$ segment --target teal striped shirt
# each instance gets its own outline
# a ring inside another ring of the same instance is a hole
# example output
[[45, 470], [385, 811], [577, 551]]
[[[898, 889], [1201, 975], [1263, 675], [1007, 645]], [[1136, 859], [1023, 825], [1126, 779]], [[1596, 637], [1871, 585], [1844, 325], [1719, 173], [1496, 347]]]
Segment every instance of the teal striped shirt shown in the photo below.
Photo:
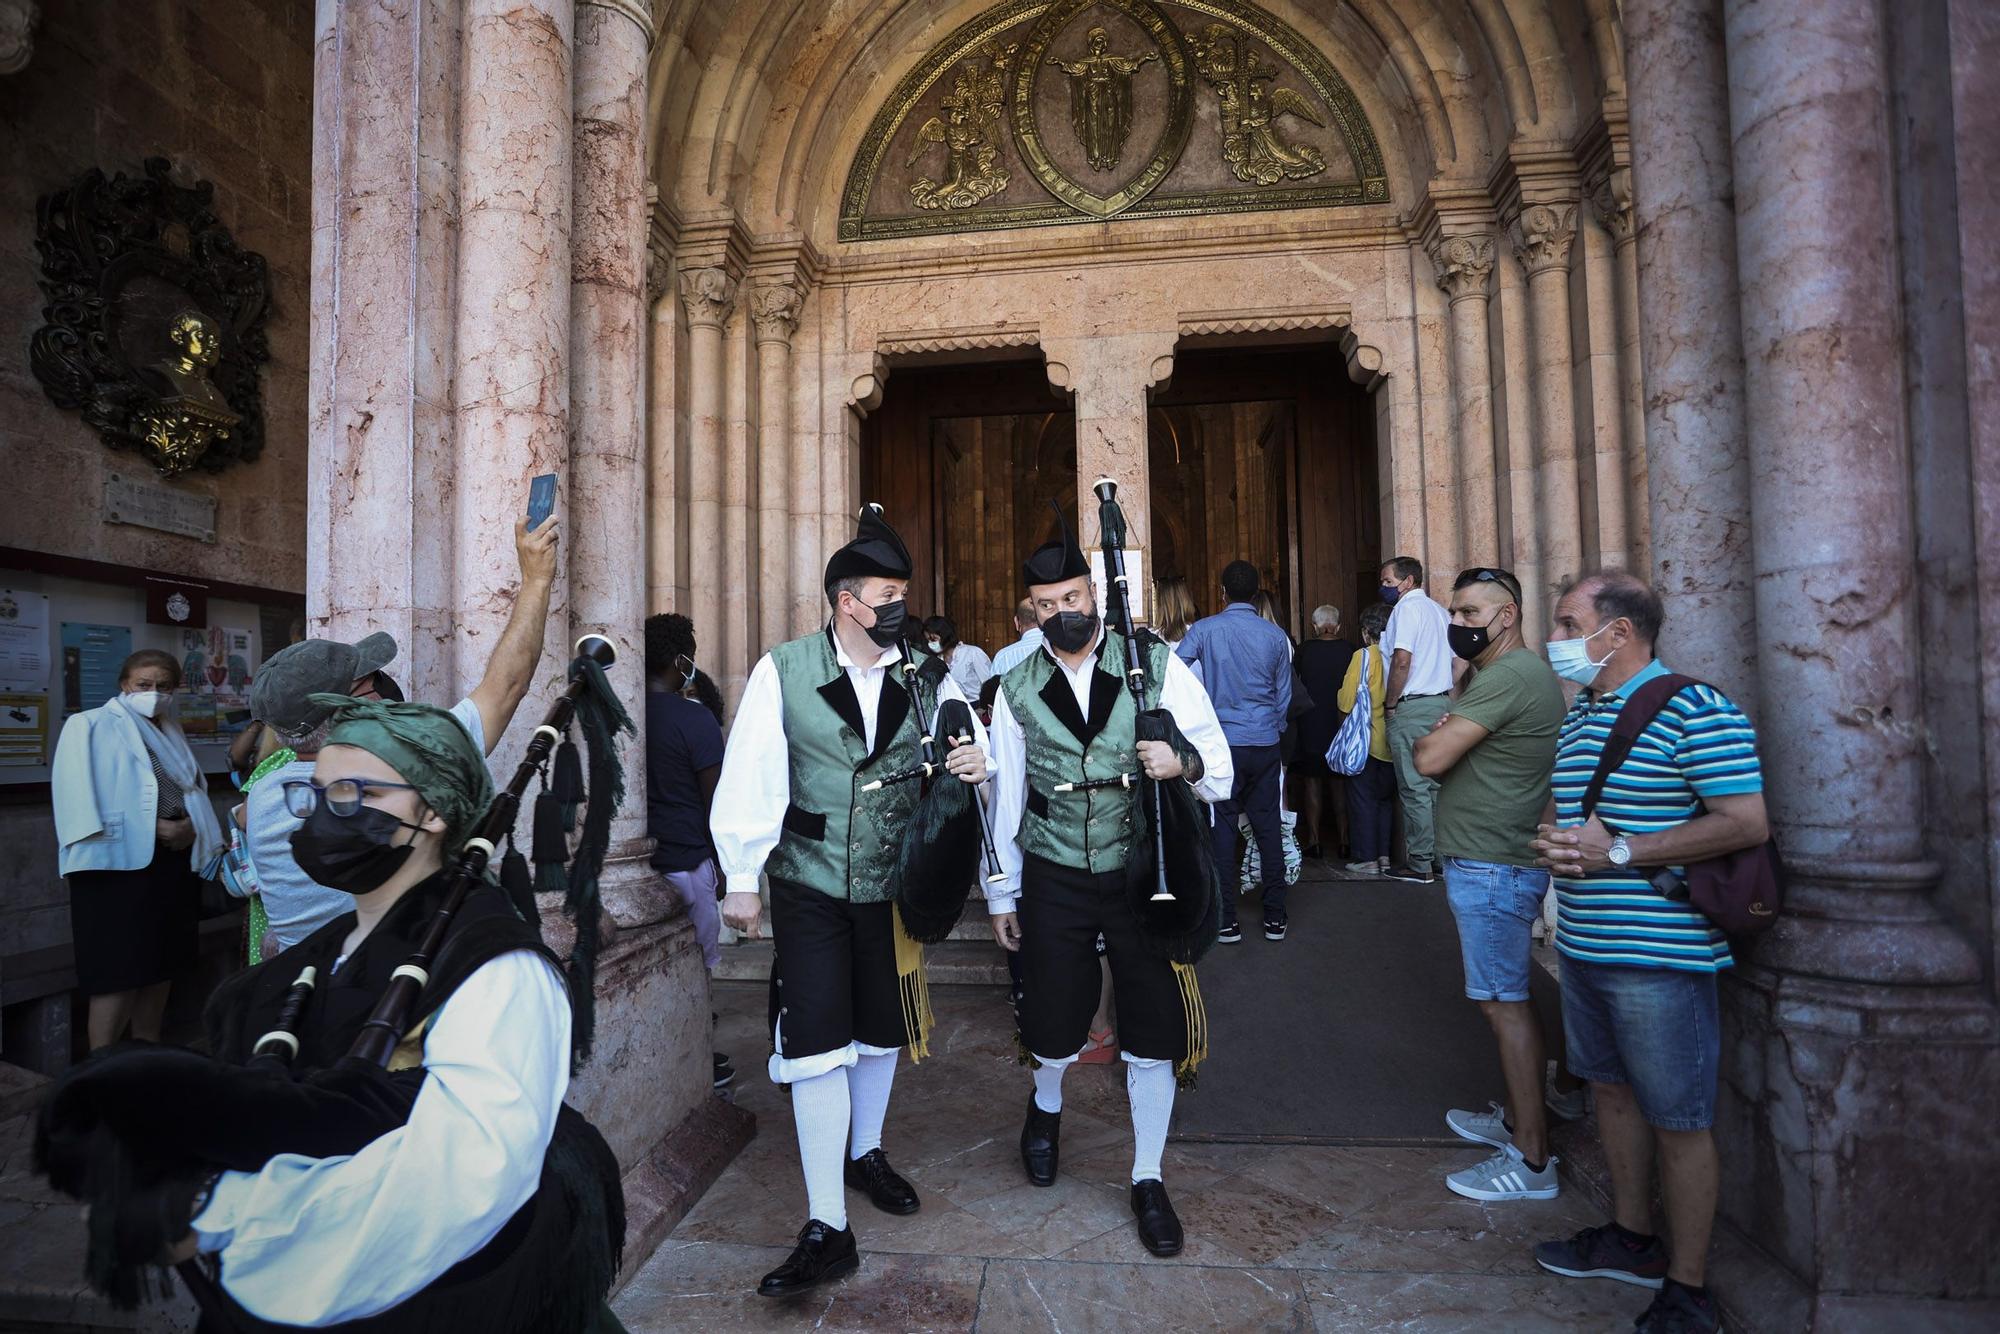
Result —
[[[1701, 813], [1703, 798], [1762, 792], [1763, 784], [1752, 725], [1737, 705], [1710, 687], [1698, 684], [1679, 691], [1638, 738], [1627, 760], [1608, 778], [1595, 812], [1613, 834], [1639, 835], [1673, 828]], [[1665, 898], [1643, 878], [1612, 867], [1575, 880], [1557, 877], [1558, 910], [1557, 947], [1560, 954], [1594, 963], [1713, 972], [1733, 965], [1726, 938], [1689, 904]], [[1616, 718], [1632, 690], [1667, 671], [1657, 659], [1617, 690], [1602, 695], [1587, 689], [1578, 696], [1561, 725], [1553, 784], [1558, 824], [1582, 823], [1582, 802]]]

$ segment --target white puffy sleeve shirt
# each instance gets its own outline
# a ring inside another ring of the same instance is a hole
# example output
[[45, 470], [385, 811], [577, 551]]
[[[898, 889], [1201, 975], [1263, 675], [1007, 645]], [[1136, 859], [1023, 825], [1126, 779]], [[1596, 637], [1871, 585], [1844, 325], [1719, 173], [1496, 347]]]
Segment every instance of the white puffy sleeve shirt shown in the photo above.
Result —
[[193, 1225], [201, 1251], [219, 1256], [222, 1287], [251, 1314], [267, 1321], [310, 1326], [330, 1325], [379, 1313], [410, 1297], [487, 1244], [536, 1190], [569, 1074], [570, 1009], [563, 980], [546, 958], [514, 950], [476, 968], [438, 1011], [424, 1041], [425, 1080], [408, 1121], [350, 1156], [319, 1159], [280, 1154], [255, 1173], [225, 1172]]

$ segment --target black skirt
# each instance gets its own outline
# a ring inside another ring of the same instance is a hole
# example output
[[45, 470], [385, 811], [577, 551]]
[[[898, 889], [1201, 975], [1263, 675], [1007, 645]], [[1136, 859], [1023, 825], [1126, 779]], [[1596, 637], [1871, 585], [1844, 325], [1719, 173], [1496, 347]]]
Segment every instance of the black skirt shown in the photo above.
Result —
[[201, 881], [191, 867], [189, 850], [171, 851], [156, 842], [153, 860], [143, 870], [77, 871], [68, 876], [72, 931], [79, 991], [92, 996], [133, 990], [166, 981], [195, 965], [198, 955], [198, 913]]

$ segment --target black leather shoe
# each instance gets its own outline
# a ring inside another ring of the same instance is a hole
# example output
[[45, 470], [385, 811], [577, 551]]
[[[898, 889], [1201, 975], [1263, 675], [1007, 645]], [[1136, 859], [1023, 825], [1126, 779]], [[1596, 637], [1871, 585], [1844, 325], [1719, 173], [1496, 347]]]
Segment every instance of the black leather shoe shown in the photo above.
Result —
[[895, 1215], [908, 1215], [919, 1211], [920, 1200], [913, 1187], [891, 1167], [883, 1150], [878, 1147], [858, 1159], [848, 1159], [845, 1168], [845, 1182], [848, 1187], [865, 1192], [876, 1209]]
[[1168, 1257], [1178, 1254], [1183, 1249], [1184, 1233], [1179, 1219], [1169, 1200], [1163, 1183], [1158, 1180], [1146, 1180], [1133, 1185], [1131, 1189], [1131, 1208], [1138, 1222], [1140, 1239], [1148, 1251], [1157, 1256]]
[[1056, 1179], [1059, 1155], [1060, 1114], [1041, 1111], [1031, 1091], [1027, 1116], [1021, 1135], [1020, 1144], [1023, 1165], [1031, 1184], [1044, 1187], [1052, 1186]]
[[763, 1278], [757, 1290], [760, 1296], [785, 1297], [804, 1292], [820, 1284], [854, 1272], [859, 1263], [854, 1234], [850, 1228], [836, 1230], [814, 1218], [799, 1233], [797, 1245], [786, 1261]]

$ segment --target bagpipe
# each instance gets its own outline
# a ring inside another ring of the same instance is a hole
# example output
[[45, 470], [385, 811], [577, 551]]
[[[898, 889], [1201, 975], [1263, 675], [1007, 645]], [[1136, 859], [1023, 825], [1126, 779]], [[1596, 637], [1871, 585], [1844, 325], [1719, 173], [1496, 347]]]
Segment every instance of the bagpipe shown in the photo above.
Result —
[[969, 887], [982, 869], [988, 883], [1002, 879], [985, 806], [976, 786], [949, 775], [938, 740], [973, 739], [975, 732], [970, 706], [960, 699], [937, 700], [937, 688], [945, 675], [941, 659], [933, 658], [919, 668], [907, 643], [899, 640], [899, 674], [910, 697], [920, 733], [920, 762], [863, 785], [870, 791], [917, 779], [928, 783], [906, 828], [895, 869], [894, 900], [905, 931], [917, 944], [934, 944], [947, 938], [963, 913]]
[[[1177, 963], [1194, 964], [1216, 940], [1220, 924], [1221, 901], [1207, 811], [1185, 781], [1157, 782], [1140, 772], [1075, 784], [1076, 789], [1123, 787], [1133, 804], [1133, 845], [1127, 868], [1127, 898], [1141, 933]], [[1148, 704], [1158, 693], [1148, 665], [1148, 643], [1141, 640], [1134, 624], [1124, 554], [1127, 529], [1114, 480], [1103, 477], [1095, 482], [1108, 595], [1107, 622], [1120, 633], [1125, 653], [1125, 679], [1136, 709], [1135, 740], [1166, 742], [1186, 757], [1192, 750], [1165, 708]]]
[[[317, 966], [306, 966], [285, 991], [274, 1027], [257, 1038], [240, 1065], [196, 1050], [134, 1042], [95, 1054], [59, 1079], [39, 1111], [32, 1160], [55, 1188], [90, 1205], [85, 1271], [90, 1286], [128, 1310], [165, 1286], [164, 1257], [188, 1235], [209, 1183], [223, 1171], [256, 1172], [281, 1153], [323, 1158], [351, 1155], [407, 1122], [425, 1080], [421, 1063], [390, 1068], [414, 1021], [426, 1020], [470, 968], [504, 948], [530, 948], [559, 963], [541, 942], [538, 912], [520, 853], [509, 851], [495, 890], [486, 872], [497, 847], [508, 842], [530, 780], [544, 776], [542, 802], [589, 801], [583, 832], [568, 872], [566, 909], [578, 927], [569, 965], [575, 1062], [587, 1055], [599, 908], [596, 882], [624, 782], [614, 740], [633, 725], [604, 676], [616, 653], [608, 639], [592, 634], [579, 639], [566, 688], [532, 736], [526, 755], [418, 909], [434, 904], [414, 948], [395, 970], [343, 1056], [320, 1068], [297, 1072], [303, 1019], [320, 983]], [[537, 1191], [488, 1244], [396, 1307], [341, 1328], [389, 1331], [450, 1328], [502, 1331], [583, 1331], [589, 1327], [618, 1270], [626, 1228], [619, 1165], [599, 1132], [566, 1104], [560, 1111]], [[177, 1266], [204, 1313], [203, 1330], [276, 1330], [232, 1302], [203, 1260]], [[577, 766], [566, 733], [579, 720], [590, 752], [588, 793], [562, 779], [549, 791], [546, 768], [560, 743]], [[226, 982], [210, 1013], [277, 980], [261, 970], [284, 966], [283, 956]], [[346, 927], [339, 920], [294, 948], [309, 954]], [[568, 849], [558, 828], [559, 852], [536, 848], [538, 864]], [[428, 990], [441, 998], [419, 1010]], [[381, 935], [403, 902], [375, 930]], [[225, 1033], [218, 1044], [241, 1050]]]

